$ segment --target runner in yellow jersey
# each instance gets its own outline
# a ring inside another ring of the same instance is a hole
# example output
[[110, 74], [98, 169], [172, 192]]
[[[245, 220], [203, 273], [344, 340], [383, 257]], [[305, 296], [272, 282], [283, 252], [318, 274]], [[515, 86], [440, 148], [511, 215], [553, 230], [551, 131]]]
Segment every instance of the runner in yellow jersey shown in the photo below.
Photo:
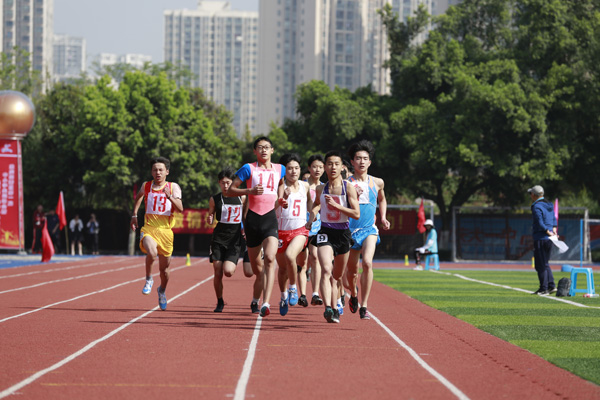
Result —
[[145, 214], [144, 225], [141, 229], [140, 236], [140, 249], [147, 254], [145, 262], [146, 272], [146, 282], [142, 292], [146, 295], [150, 294], [153, 285], [152, 268], [154, 262], [158, 256], [161, 284], [157, 291], [161, 310], [166, 310], [167, 302], [165, 291], [169, 278], [169, 268], [173, 247], [173, 235], [172, 228], [174, 224], [173, 211], [183, 212], [181, 189], [177, 183], [165, 181], [169, 173], [170, 161], [162, 156], [151, 160], [153, 180], [144, 183], [136, 197], [131, 223], [131, 229], [136, 230], [138, 225], [137, 214], [143, 199], [145, 204]]

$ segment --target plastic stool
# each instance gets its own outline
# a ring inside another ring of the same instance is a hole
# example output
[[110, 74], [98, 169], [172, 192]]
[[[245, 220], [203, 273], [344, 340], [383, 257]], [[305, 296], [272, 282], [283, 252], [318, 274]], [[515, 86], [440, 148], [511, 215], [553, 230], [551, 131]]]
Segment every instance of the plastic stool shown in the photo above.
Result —
[[561, 268], [561, 272], [571, 272], [574, 267], [572, 265], [564, 264], [563, 264]]
[[[571, 285], [569, 293], [569, 296], [575, 296], [576, 293], [580, 293], [595, 294], [595, 288], [592, 269], [590, 268], [579, 268], [573, 267], [571, 271]], [[587, 285], [587, 289], [577, 289], [577, 276], [581, 273], [586, 274]]]
[[425, 256], [425, 265], [424, 270], [428, 270], [430, 269], [430, 265], [429, 264], [431, 259], [432, 264], [431, 268], [438, 270], [440, 269], [439, 261], [439, 257], [438, 254], [430, 254]]

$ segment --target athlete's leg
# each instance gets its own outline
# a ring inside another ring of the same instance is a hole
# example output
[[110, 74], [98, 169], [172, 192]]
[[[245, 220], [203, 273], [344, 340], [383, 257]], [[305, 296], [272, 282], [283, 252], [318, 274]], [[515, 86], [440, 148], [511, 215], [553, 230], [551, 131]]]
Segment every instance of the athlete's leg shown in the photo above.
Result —
[[361, 306], [366, 308], [372, 285], [373, 279], [373, 260], [377, 242], [377, 236], [373, 235], [369, 235], [363, 243], [362, 252], [362, 268], [363, 270], [361, 276]]
[[281, 294], [286, 293], [287, 290], [286, 285], [287, 287], [288, 274], [286, 266], [286, 258], [284, 253], [277, 253], [276, 258], [278, 269], [277, 278], [278, 276], [278, 284]]
[[332, 304], [337, 304], [337, 299], [339, 295], [338, 288], [338, 283], [341, 279], [344, 274], [349, 255], [349, 253], [343, 253], [345, 254], [340, 254], [336, 256], [333, 263], [332, 280]]
[[268, 303], [272, 292], [273, 286], [275, 279], [276, 257], [278, 244], [278, 240], [275, 236], [270, 236], [266, 238], [262, 242], [264, 253], [264, 273], [263, 296], [263, 304]]
[[233, 262], [228, 260], [223, 262], [223, 272], [224, 276], [229, 277], [227, 278], [232, 277], [235, 272], [236, 268], [236, 264]]
[[303, 248], [306, 241], [306, 236], [295, 236], [290, 242], [284, 254], [285, 254], [286, 264], [288, 276], [291, 285], [295, 285], [297, 282], [296, 278], [297, 276], [297, 269], [296, 260], [298, 256], [302, 251]]
[[253, 272], [256, 277], [253, 287], [253, 299], [260, 299], [263, 290], [264, 280], [263, 262], [262, 257], [262, 246], [255, 246], [257, 247], [248, 248], [248, 254], [251, 266]]
[[348, 260], [347, 270], [346, 274], [348, 287], [346, 287], [350, 290], [353, 297], [357, 297], [358, 273], [359, 265], [361, 250], [350, 249]]
[[248, 261], [243, 261], [243, 268], [244, 276], [249, 278], [253, 276], [254, 276], [251, 263]]
[[309, 258], [308, 263], [311, 269], [311, 282], [313, 289], [313, 294], [317, 294], [320, 292], [321, 272], [321, 267], [320, 262], [318, 256], [318, 248], [313, 245], [309, 245]]
[[217, 299], [222, 298], [223, 296], [223, 261], [214, 261], [213, 264], [214, 272], [214, 276], [213, 283]]
[[300, 295], [306, 295], [307, 275], [308, 249], [304, 248], [297, 257], [295, 264], [298, 266], [297, 271], [297, 282]]
[[157, 242], [150, 236], [145, 235], [142, 241], [143, 246], [147, 253], [145, 261], [146, 275], [146, 279], [150, 279], [152, 272], [152, 266], [158, 255]]
[[332, 264], [333, 256], [333, 248], [328, 245], [318, 247], [318, 257], [321, 267], [321, 281], [320, 286], [322, 298], [326, 307], [330, 307], [334, 304], [331, 300], [332, 296], [332, 278], [333, 262]]
[[160, 287], [161, 287], [163, 291], [166, 289], [169, 280], [170, 274], [170, 270], [169, 270], [171, 258], [170, 256], [166, 257], [159, 254], [158, 257], [159, 263], [159, 267], [161, 283]]

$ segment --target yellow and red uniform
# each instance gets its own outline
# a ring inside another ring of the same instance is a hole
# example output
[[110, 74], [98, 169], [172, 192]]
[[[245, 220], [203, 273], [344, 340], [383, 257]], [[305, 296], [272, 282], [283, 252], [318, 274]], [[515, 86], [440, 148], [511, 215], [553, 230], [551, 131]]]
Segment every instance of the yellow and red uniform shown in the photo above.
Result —
[[143, 245], [143, 237], [148, 236], [153, 238], [157, 244], [158, 254], [167, 257], [171, 256], [173, 249], [173, 239], [174, 237], [172, 229], [174, 222], [172, 204], [163, 191], [165, 186], [169, 184], [170, 193], [173, 193], [173, 187], [171, 182], [167, 182], [158, 189], [152, 188], [152, 181], [149, 181], [144, 184], [144, 192], [145, 214], [144, 225], [141, 229], [140, 238], [140, 248], [145, 254], [147, 251]]

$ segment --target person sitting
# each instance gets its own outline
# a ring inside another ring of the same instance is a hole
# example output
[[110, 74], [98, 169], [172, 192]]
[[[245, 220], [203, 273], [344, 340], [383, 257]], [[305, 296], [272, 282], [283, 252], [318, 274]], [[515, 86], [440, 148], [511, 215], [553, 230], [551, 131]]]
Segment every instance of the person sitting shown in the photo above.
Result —
[[415, 249], [415, 254], [416, 266], [413, 270], [423, 270], [423, 267], [421, 265], [421, 255], [438, 254], [437, 233], [434, 227], [433, 221], [431, 219], [427, 219], [424, 223], [425, 229], [426, 227], [427, 237], [424, 246]]

